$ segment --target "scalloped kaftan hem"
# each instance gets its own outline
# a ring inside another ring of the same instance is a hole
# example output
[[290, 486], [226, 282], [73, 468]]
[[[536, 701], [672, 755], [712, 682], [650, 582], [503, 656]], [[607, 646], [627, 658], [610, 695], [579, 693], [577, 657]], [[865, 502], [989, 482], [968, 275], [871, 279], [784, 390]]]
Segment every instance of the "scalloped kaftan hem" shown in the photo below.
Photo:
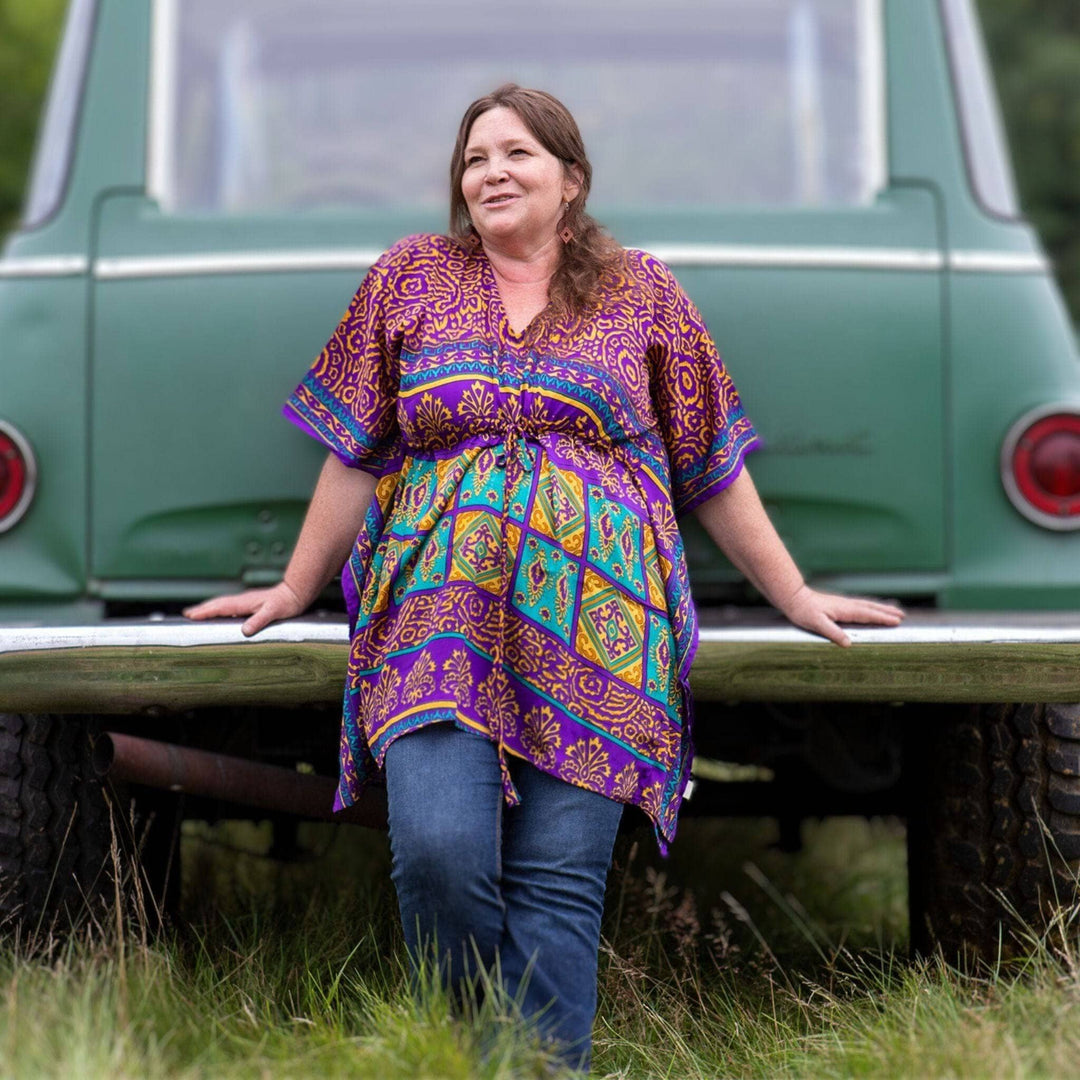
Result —
[[387, 746], [401, 734], [445, 720], [497, 742], [507, 802], [519, 800], [505, 763], [512, 754], [565, 781], [642, 809], [653, 822], [662, 847], [672, 839], [691, 758], [689, 672], [697, 642], [697, 623], [677, 519], [734, 480], [757, 438], [698, 312], [665, 265], [645, 253], [627, 250], [622, 271], [605, 284], [603, 302], [587, 316], [537, 320], [521, 335], [510, 330], [487, 257], [441, 236], [407, 237], [382, 256], [369, 272], [328, 344], [285, 406], [285, 415], [351, 465], [378, 477], [376, 494], [342, 578], [353, 633], [344, 702], [337, 809], [352, 805], [365, 782], [380, 773]]

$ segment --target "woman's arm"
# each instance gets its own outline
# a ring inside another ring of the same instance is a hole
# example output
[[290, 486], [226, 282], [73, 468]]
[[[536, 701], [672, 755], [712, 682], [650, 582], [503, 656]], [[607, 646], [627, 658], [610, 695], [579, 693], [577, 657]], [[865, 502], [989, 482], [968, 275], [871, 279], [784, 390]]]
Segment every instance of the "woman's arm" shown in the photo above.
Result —
[[852, 643], [837, 623], [848, 622], [895, 626], [903, 619], [902, 609], [876, 601], [818, 592], [808, 586], [767, 515], [746, 467], [726, 489], [696, 508], [695, 513], [708, 533], [730, 560], [764, 596], [793, 623], [843, 646]]
[[361, 529], [376, 486], [376, 479], [364, 471], [347, 466], [331, 453], [323, 466], [294, 551], [280, 583], [272, 588], [248, 590], [242, 593], [214, 598], [184, 610], [186, 617], [197, 620], [225, 616], [250, 616], [241, 628], [244, 636], [251, 636], [272, 622], [298, 615], [309, 607], [329, 581], [340, 572]]

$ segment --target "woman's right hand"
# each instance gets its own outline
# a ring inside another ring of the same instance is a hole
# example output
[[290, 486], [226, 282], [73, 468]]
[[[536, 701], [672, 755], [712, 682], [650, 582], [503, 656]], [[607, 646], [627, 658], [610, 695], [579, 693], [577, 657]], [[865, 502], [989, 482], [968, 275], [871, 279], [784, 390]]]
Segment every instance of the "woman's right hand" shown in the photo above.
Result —
[[243, 636], [250, 637], [273, 622], [298, 616], [308, 607], [286, 582], [282, 581], [273, 587], [247, 590], [241, 593], [216, 597], [183, 610], [183, 615], [189, 619], [201, 620], [219, 617], [231, 617], [250, 616], [241, 626]]

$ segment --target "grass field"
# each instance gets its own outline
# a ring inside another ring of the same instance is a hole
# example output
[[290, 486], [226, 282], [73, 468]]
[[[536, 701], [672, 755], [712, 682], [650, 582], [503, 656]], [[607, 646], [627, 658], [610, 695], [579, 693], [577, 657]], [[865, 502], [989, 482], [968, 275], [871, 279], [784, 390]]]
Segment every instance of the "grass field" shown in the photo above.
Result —
[[[660, 861], [646, 832], [622, 838], [608, 896], [593, 1075], [615, 1077], [1003, 1077], [1072, 1075], [1080, 1058], [1080, 958], [1068, 912], [1046, 941], [1033, 942], [1029, 962], [965, 977], [940, 966], [907, 961], [903, 830], [895, 822], [836, 820], [806, 826], [807, 848], [795, 857], [774, 851], [771, 822], [685, 822], [670, 860]], [[192, 827], [185, 837], [185, 923], [154, 940], [132, 919], [110, 917], [69, 940], [18, 944], [0, 953], [0, 1075], [7, 1077], [334, 1077], [437, 1078], [551, 1076], [549, 1060], [510, 1020], [488, 1004], [467, 1020], [453, 1019], [434, 990], [415, 1001], [407, 989], [384, 838], [358, 830], [306, 827], [301, 838], [312, 853], [308, 861], [284, 866], [262, 857], [269, 831], [235, 824], [215, 829]]]

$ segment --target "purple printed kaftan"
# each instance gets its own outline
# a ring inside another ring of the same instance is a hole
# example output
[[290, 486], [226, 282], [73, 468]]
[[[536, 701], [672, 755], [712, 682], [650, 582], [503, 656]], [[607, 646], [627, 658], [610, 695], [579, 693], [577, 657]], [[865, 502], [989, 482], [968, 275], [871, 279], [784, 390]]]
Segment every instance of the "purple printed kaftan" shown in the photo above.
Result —
[[521, 335], [510, 329], [487, 257], [440, 236], [407, 237], [382, 256], [368, 273], [336, 331], [284, 409], [288, 418], [331, 448], [342, 461], [378, 477], [377, 493], [342, 578], [353, 632], [346, 686], [337, 808], [351, 805], [395, 738], [432, 722], [450, 721], [498, 743], [507, 801], [518, 800], [504, 761], [511, 753], [568, 782], [644, 809], [662, 842], [672, 839], [690, 758], [688, 674], [698, 636], [677, 518], [730, 484], [757, 439], [700, 316], [665, 264], [633, 250], [594, 314], [551, 322], [540, 318]]

